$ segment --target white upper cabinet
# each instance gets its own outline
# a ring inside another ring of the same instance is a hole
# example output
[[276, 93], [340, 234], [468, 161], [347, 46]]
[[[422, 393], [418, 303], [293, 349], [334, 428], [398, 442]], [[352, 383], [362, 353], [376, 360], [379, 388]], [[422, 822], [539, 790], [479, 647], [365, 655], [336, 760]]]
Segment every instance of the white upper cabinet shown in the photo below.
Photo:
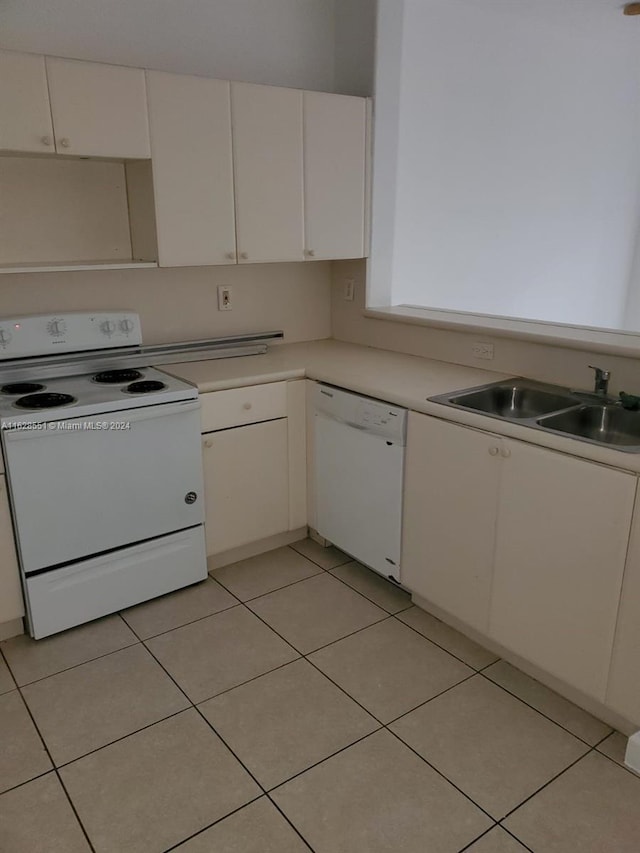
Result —
[[147, 82], [159, 265], [166, 266], [209, 265], [236, 263], [236, 251], [230, 99], [230, 84], [225, 81], [152, 71], [147, 73]]
[[144, 70], [140, 69], [47, 57], [46, 64], [57, 153], [65, 154], [132, 159], [150, 158], [150, 151]]
[[236, 209], [237, 242], [240, 263], [304, 260], [303, 193], [303, 94], [298, 90], [242, 83], [231, 83]]
[[54, 143], [44, 56], [8, 51], [0, 51], [0, 149], [27, 152], [52, 152]]
[[305, 256], [310, 259], [328, 259], [364, 257], [365, 202], [366, 101], [362, 98], [313, 92], [304, 92], [304, 181], [305, 203]]

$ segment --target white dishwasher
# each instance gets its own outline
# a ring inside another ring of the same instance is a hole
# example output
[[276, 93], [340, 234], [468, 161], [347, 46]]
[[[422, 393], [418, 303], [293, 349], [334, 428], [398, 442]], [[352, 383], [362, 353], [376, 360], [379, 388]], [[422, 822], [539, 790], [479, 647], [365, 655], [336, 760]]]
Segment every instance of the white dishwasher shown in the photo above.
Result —
[[398, 407], [319, 383], [315, 388], [314, 415], [316, 527], [320, 535], [354, 558], [383, 575], [399, 582], [401, 578], [401, 538], [403, 475], [406, 438], [406, 410]]

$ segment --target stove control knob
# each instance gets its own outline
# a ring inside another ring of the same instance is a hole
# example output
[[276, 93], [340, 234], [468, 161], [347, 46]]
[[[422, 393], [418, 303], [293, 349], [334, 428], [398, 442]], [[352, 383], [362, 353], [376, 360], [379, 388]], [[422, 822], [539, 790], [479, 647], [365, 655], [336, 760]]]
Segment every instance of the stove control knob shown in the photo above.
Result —
[[54, 337], [60, 337], [65, 333], [66, 329], [66, 324], [63, 320], [57, 319], [53, 319], [47, 323], [47, 330], [49, 334]]
[[4, 348], [10, 342], [12, 338], [12, 334], [6, 329], [0, 327], [0, 347]]
[[124, 318], [126, 319], [121, 320], [119, 324], [119, 328], [123, 333], [128, 334], [132, 331], [134, 327], [134, 323], [130, 319]]
[[100, 329], [103, 334], [110, 336], [116, 329], [116, 325], [113, 321], [109, 320], [104, 320], [100, 325]]
[[197, 493], [192, 491], [191, 491], [187, 493], [186, 494], [184, 499], [186, 503], [190, 505], [195, 503], [197, 499]]

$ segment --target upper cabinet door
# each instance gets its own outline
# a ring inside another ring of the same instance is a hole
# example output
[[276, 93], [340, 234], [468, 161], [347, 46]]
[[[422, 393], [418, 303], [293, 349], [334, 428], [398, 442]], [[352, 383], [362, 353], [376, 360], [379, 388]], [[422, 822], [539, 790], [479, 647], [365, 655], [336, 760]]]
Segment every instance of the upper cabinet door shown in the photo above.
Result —
[[359, 258], [364, 256], [365, 204], [366, 101], [362, 98], [312, 92], [304, 92], [304, 181], [305, 203], [305, 252], [308, 259], [321, 259]]
[[159, 72], [147, 72], [147, 80], [159, 264], [165, 266], [210, 265], [236, 263], [236, 257], [230, 100], [230, 84], [225, 81]]
[[304, 259], [303, 233], [302, 92], [298, 90], [241, 83], [231, 83], [236, 208], [237, 242], [240, 262], [300, 261]]
[[144, 71], [140, 69], [47, 57], [46, 62], [57, 153], [129, 159], [150, 158], [150, 151]]
[[0, 51], [0, 149], [27, 152], [53, 152], [53, 131], [50, 110], [44, 56], [6, 51]]

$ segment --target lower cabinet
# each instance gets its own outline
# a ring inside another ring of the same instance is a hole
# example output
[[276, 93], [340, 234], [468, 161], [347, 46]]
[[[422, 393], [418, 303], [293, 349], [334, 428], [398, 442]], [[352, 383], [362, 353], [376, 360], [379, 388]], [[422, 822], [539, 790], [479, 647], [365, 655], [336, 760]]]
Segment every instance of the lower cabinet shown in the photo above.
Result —
[[636, 505], [628, 553], [617, 627], [611, 663], [606, 701], [607, 705], [640, 728], [640, 503]]
[[604, 703], [622, 585], [637, 479], [630, 474], [515, 441], [506, 440], [502, 443], [508, 456], [502, 460], [502, 479], [497, 525], [494, 577], [489, 632], [497, 641], [548, 672]]
[[306, 502], [305, 380], [293, 380], [203, 394], [202, 398], [203, 458], [205, 489], [205, 526], [208, 555], [217, 555], [266, 538], [303, 527], [307, 522]]
[[15, 546], [5, 479], [5, 475], [0, 475], [0, 624], [20, 618], [24, 615], [24, 608], [19, 569], [15, 550]]
[[525, 659], [600, 701], [604, 702], [636, 489], [636, 476], [556, 452], [412, 413], [409, 422], [406, 470], [405, 513], [403, 544], [403, 582], [419, 595], [486, 634]]
[[402, 556], [402, 583], [414, 592], [478, 630], [486, 633], [488, 629], [495, 543], [495, 522], [497, 511], [500, 471], [496, 458], [500, 441], [498, 437], [418, 414], [409, 412], [406, 450]]
[[287, 418], [224, 430], [203, 436], [205, 490], [207, 554], [226, 551], [288, 530], [289, 502], [287, 451]]

